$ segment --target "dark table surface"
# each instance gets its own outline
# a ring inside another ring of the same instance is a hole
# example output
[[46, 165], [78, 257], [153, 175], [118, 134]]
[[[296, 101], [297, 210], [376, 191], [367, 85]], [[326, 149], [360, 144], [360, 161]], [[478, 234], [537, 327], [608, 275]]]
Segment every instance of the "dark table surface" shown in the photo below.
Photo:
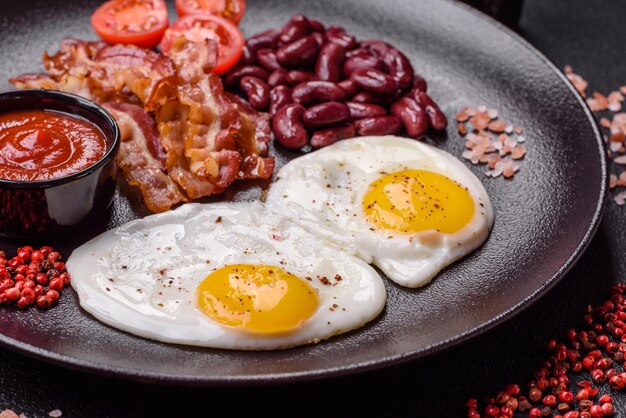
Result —
[[[612, 284], [626, 279], [626, 264], [620, 261], [626, 252], [626, 206], [620, 207], [611, 202], [595, 238], [578, 264], [554, 289], [519, 315], [495, 329], [459, 346], [419, 361], [384, 370], [342, 378], [296, 384], [223, 389], [173, 387], [129, 382], [78, 372], [46, 364], [0, 348], [0, 409], [9, 408], [30, 417], [47, 416], [49, 411], [59, 409], [69, 417], [208, 416], [222, 409], [241, 416], [265, 411], [278, 415], [321, 414], [327, 416], [413, 416], [449, 417], [464, 416], [464, 403], [467, 398], [493, 396], [511, 382], [523, 384], [528, 381], [545, 356], [545, 345], [548, 339], [562, 337], [569, 328], [576, 326], [583, 307], [601, 302]], [[622, 27], [626, 9], [626, 2], [598, 0], [526, 0], [517, 31], [561, 68], [568, 63], [589, 81], [591, 89], [607, 93], [626, 83], [626, 55], [623, 50], [626, 33]], [[616, 416], [626, 415], [626, 394], [616, 394]]]

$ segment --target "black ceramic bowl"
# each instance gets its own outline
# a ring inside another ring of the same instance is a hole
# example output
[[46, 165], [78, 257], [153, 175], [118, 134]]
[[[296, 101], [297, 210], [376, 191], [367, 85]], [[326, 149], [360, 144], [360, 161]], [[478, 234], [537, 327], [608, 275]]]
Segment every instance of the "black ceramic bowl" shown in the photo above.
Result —
[[94, 164], [82, 170], [66, 176], [42, 181], [15, 181], [0, 179], [0, 235], [14, 237], [37, 236], [55, 232], [67, 232], [88, 224], [104, 212], [111, 204], [115, 189], [115, 178], [117, 170], [116, 157], [119, 147], [119, 129], [114, 119], [105, 109], [90, 101], [75, 95], [49, 90], [20, 90], [0, 93], [0, 113], [23, 110], [48, 110], [57, 111], [89, 121], [100, 129], [105, 136], [107, 148], [103, 157]]

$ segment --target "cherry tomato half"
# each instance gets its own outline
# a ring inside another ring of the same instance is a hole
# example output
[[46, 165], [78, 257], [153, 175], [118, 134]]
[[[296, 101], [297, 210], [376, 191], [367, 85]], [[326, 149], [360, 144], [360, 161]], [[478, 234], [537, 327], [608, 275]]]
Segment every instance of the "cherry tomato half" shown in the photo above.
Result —
[[246, 6], [246, 0], [176, 0], [175, 4], [177, 12], [180, 16], [185, 16], [193, 14], [206, 14], [217, 15], [231, 21], [236, 24], [240, 22], [244, 15]]
[[197, 42], [201, 42], [205, 39], [211, 39], [215, 40], [218, 46], [218, 61], [216, 67], [211, 70], [215, 73], [222, 74], [227, 71], [237, 63], [242, 54], [244, 44], [245, 40], [243, 35], [236, 25], [229, 21], [220, 17], [212, 15], [190, 15], [181, 18], [174, 22], [170, 28], [166, 31], [160, 45], [161, 50], [166, 56], [173, 42], [178, 36], [183, 35], [191, 41]]
[[107, 42], [112, 43], [131, 44], [145, 48], [153, 48], [158, 45], [169, 24], [166, 4], [164, 0], [113, 0], [105, 3], [95, 11], [91, 17], [92, 26], [98, 35]]

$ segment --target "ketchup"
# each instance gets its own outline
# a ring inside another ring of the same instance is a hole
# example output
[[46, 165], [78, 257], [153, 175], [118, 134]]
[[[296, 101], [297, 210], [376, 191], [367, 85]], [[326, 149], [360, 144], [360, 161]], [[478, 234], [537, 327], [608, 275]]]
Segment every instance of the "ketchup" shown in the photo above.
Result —
[[102, 158], [106, 150], [106, 138], [98, 127], [88, 121], [63, 113], [44, 110], [21, 110], [0, 114], [0, 179], [19, 181], [28, 181], [47, 180], [66, 176], [80, 171], [94, 164]]

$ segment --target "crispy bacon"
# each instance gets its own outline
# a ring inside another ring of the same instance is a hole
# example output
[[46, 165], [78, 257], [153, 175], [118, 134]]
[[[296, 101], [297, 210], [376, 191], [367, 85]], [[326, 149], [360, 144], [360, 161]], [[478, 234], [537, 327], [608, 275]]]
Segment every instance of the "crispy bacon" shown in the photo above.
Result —
[[142, 107], [131, 104], [113, 102], [104, 104], [114, 117], [119, 125], [121, 137], [120, 149], [117, 160], [118, 164], [129, 184], [138, 186], [142, 194], [144, 203], [152, 212], [162, 212], [169, 209], [176, 204], [187, 200], [178, 187], [167, 175], [164, 161], [166, 157], [159, 141], [158, 133], [153, 119]]
[[221, 192], [237, 178], [268, 178], [273, 170], [273, 158], [266, 157], [269, 138], [269, 120], [253, 117], [254, 111], [226, 93], [218, 76], [206, 70], [214, 64], [213, 43], [208, 41], [204, 43], [193, 43], [181, 37], [175, 40], [169, 53], [177, 69], [177, 76], [164, 80], [146, 106], [154, 110], [162, 143], [168, 154], [167, 167], [170, 174], [191, 199]]
[[[220, 78], [209, 71], [217, 62], [217, 45], [212, 41], [196, 43], [181, 37], [175, 40], [168, 57], [154, 51], [135, 47], [69, 39], [63, 40], [59, 51], [53, 55], [44, 54], [44, 64], [49, 74], [27, 74], [10, 80], [19, 88], [39, 88], [56, 89], [77, 94], [106, 105], [129, 134], [123, 144], [118, 162], [129, 183], [139, 186], [147, 206], [154, 211], [164, 211], [179, 202], [223, 192], [235, 179], [270, 178], [274, 167], [274, 157], [268, 157], [270, 134], [269, 116], [258, 112], [240, 98], [224, 91]], [[152, 134], [155, 119], [158, 136]]]
[[233, 105], [239, 110], [240, 116], [243, 120], [242, 125], [248, 132], [252, 129], [253, 131], [243, 135], [249, 141], [241, 141], [237, 144], [239, 149], [243, 156], [237, 178], [239, 179], [270, 178], [274, 170], [275, 162], [274, 157], [268, 157], [271, 135], [270, 118], [268, 114], [258, 112], [247, 102], [238, 96], [226, 91], [226, 95]]
[[149, 99], [155, 85], [165, 78], [173, 76], [176, 72], [172, 61], [163, 55], [151, 50], [139, 48], [131, 45], [111, 45], [101, 42], [89, 42], [73, 39], [66, 39], [61, 42], [60, 50], [54, 55], [44, 54], [43, 61], [50, 77], [38, 75], [19, 76], [10, 81], [18, 87], [35, 88], [39, 87], [50, 88], [56, 81], [56, 88], [83, 96], [100, 103], [116, 101], [141, 104]]

